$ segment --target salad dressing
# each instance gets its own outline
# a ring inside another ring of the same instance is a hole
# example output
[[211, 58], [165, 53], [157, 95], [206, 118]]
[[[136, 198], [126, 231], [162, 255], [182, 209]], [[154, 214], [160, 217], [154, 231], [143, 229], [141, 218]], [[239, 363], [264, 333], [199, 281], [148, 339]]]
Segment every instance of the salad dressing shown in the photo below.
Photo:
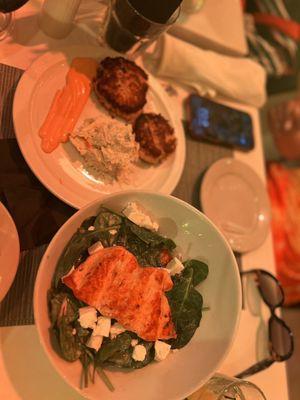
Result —
[[96, 60], [91, 58], [75, 58], [72, 62], [66, 78], [66, 85], [61, 89], [57, 91], [53, 100], [46, 118], [39, 131], [39, 135], [42, 140], [41, 145], [43, 152], [50, 153], [62, 142], [66, 142], [74, 128], [90, 95], [92, 82], [96, 75], [98, 64]]

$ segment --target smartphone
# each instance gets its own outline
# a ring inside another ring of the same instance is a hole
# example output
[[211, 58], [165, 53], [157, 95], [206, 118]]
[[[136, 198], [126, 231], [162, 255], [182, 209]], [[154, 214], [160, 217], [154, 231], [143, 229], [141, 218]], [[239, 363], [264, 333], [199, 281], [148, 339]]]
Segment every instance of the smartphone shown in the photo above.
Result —
[[208, 99], [192, 93], [187, 100], [187, 128], [191, 136], [197, 140], [205, 141], [224, 146], [238, 149], [244, 151], [248, 151], [254, 148], [254, 140], [252, 119], [248, 113], [220, 104]]

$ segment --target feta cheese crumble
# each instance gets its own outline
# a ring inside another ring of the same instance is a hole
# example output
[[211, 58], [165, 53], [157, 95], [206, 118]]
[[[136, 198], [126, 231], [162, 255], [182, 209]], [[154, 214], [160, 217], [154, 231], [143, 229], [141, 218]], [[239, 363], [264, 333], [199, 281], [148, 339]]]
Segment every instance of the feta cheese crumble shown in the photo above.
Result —
[[164, 342], [157, 340], [155, 343], [154, 348], [155, 346], [155, 360], [158, 361], [162, 361], [166, 358], [170, 351], [171, 347], [172, 346]]
[[88, 248], [88, 252], [90, 256], [91, 255], [104, 248], [101, 242], [99, 241], [98, 241], [92, 245]]
[[157, 231], [159, 227], [158, 223], [154, 222], [146, 212], [142, 208], [138, 203], [134, 202], [129, 202], [123, 211], [123, 213], [129, 220], [133, 222], [137, 225], [141, 227], [148, 228], [146, 229]]
[[92, 335], [96, 336], [100, 335], [105, 337], [109, 337], [110, 330], [111, 326], [111, 318], [100, 316], [97, 320], [96, 326], [94, 327]]
[[142, 345], [136, 345], [134, 348], [132, 355], [132, 358], [136, 361], [144, 361], [144, 360], [146, 356], [146, 348]]
[[84, 307], [79, 308], [79, 316], [78, 320], [82, 328], [89, 328], [93, 329], [94, 328], [97, 321], [97, 311], [94, 307], [88, 306]]
[[138, 339], [132, 339], [131, 342], [131, 346], [134, 347], [137, 345], [138, 345]]
[[99, 335], [91, 335], [86, 344], [87, 346], [96, 350], [97, 351], [99, 350], [102, 344], [103, 340], [103, 336]]
[[126, 331], [126, 330], [122, 325], [117, 322], [111, 326], [110, 331], [110, 335], [111, 339], [113, 339], [118, 335]]
[[177, 257], [174, 257], [166, 266], [166, 268], [169, 272], [171, 276], [178, 274], [179, 274], [183, 271], [184, 267], [184, 266], [181, 262]]

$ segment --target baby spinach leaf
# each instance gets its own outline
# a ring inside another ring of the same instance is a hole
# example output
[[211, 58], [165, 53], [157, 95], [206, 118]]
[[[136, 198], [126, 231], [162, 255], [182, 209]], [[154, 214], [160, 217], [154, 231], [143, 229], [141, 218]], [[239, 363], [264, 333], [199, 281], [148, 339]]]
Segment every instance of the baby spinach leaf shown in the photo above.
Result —
[[68, 273], [73, 266], [78, 266], [87, 256], [87, 250], [93, 243], [97, 241], [99, 237], [99, 233], [96, 231], [88, 231], [83, 228], [79, 228], [68, 243], [59, 259], [55, 272], [53, 280], [53, 285], [56, 289], [60, 282], [62, 277]]
[[71, 300], [67, 294], [63, 292], [58, 293], [54, 294], [50, 297], [49, 307], [50, 317], [53, 327], [56, 323], [58, 326], [63, 316], [65, 322], [68, 323], [75, 321], [78, 317], [78, 309], [75, 303]]
[[58, 318], [61, 309], [62, 303], [65, 298], [65, 294], [63, 293], [59, 293], [55, 295], [50, 294], [49, 299], [49, 311], [50, 319], [53, 327], [57, 322]]
[[[85, 347], [81, 354], [80, 359], [82, 366], [81, 383], [80, 388], [82, 389], [88, 387], [89, 382], [90, 380], [93, 384], [94, 382], [94, 356], [92, 352], [88, 349]], [[93, 373], [91, 373], [91, 365], [93, 368]]]
[[116, 337], [115, 339], [111, 340], [105, 340], [97, 354], [96, 359], [96, 364], [100, 365], [107, 360], [112, 357], [117, 353], [126, 350], [131, 347], [131, 335], [126, 332], [124, 332]]
[[143, 345], [146, 349], [146, 355], [144, 360], [142, 361], [134, 361], [136, 360], [132, 359], [132, 368], [137, 369], [145, 367], [148, 364], [152, 361], [154, 360], [155, 353], [154, 348], [154, 342], [152, 342], [140, 341], [139, 344]]
[[177, 334], [177, 338], [169, 341], [173, 349], [174, 348], [180, 348], [186, 345], [191, 339], [200, 323], [202, 315], [202, 306], [203, 302], [202, 297], [193, 286], [193, 269], [189, 268], [184, 274], [179, 275], [175, 275], [173, 288], [168, 292], [166, 293], [170, 304], [172, 318]]
[[182, 272], [184, 276], [188, 274], [191, 268], [193, 271], [193, 275], [192, 282], [194, 287], [207, 278], [209, 270], [207, 264], [198, 260], [192, 259], [184, 262], [183, 264], [185, 267], [184, 271]]
[[170, 251], [176, 246], [174, 242], [144, 228], [138, 227], [126, 218], [125, 217], [117, 239], [116, 244], [123, 246], [128, 250], [135, 255], [141, 266], [152, 266], [159, 267], [163, 265], [161, 255], [164, 250]]
[[100, 208], [100, 212], [97, 217], [93, 217], [93, 219], [95, 230], [91, 231], [87, 230], [91, 223], [91, 218], [86, 219], [72, 237], [66, 246], [58, 262], [53, 279], [53, 286], [57, 288], [63, 276], [67, 274], [73, 266], [77, 266], [85, 260], [88, 255], [87, 251], [89, 247], [97, 241], [101, 241], [104, 247], [112, 246], [113, 243], [117, 235], [112, 235], [108, 230], [115, 229], [119, 230], [122, 218], [108, 211], [104, 211]]
[[78, 313], [78, 308], [74, 301], [69, 296], [67, 293], [63, 292], [54, 293], [53, 291], [49, 291], [49, 312], [52, 325], [51, 333], [52, 335], [52, 342], [54, 341], [54, 337], [56, 337], [56, 343], [55, 348], [66, 361], [75, 361], [80, 357], [82, 348], [80, 336], [77, 335], [78, 331], [74, 336], [74, 324], [77, 325]]
[[110, 391], [113, 392], [115, 389], [113, 385], [108, 377], [105, 373], [103, 369], [100, 365], [97, 365], [95, 368], [99, 376], [105, 384]]
[[82, 228], [87, 231], [90, 226], [94, 226], [94, 224], [96, 217], [94, 216], [90, 216], [92, 217], [87, 218], [82, 222], [81, 227]]
[[115, 212], [106, 208], [102, 206], [100, 208], [95, 220], [94, 225], [96, 229], [103, 228], [112, 228], [122, 224], [123, 220], [123, 217]]
[[133, 359], [132, 358], [132, 353], [133, 349], [131, 346], [125, 350], [116, 352], [110, 357], [106, 360], [105, 365], [110, 366], [112, 366], [120, 368], [131, 368]]
[[139, 344], [145, 345], [146, 351], [146, 358], [142, 361], [136, 361], [132, 358], [133, 348], [131, 345], [131, 341], [134, 336], [134, 338], [138, 337], [130, 332], [124, 332], [112, 340], [108, 339], [105, 340], [102, 345], [96, 356], [96, 365], [108, 366], [112, 366], [120, 368], [125, 368], [136, 369], [141, 368], [151, 362], [154, 358], [154, 353], [153, 342], [139, 341]]
[[170, 239], [168, 239], [162, 236], [157, 233], [137, 225], [128, 220], [127, 223], [131, 232], [135, 235], [145, 243], [151, 246], [165, 245], [164, 246], [164, 248], [166, 248], [171, 251], [172, 250], [176, 247], [176, 244]]
[[72, 362], [80, 358], [82, 352], [80, 343], [77, 339], [76, 335], [73, 335], [73, 328], [71, 324], [67, 323], [63, 317], [58, 327], [59, 333], [59, 340], [62, 357], [66, 360]]

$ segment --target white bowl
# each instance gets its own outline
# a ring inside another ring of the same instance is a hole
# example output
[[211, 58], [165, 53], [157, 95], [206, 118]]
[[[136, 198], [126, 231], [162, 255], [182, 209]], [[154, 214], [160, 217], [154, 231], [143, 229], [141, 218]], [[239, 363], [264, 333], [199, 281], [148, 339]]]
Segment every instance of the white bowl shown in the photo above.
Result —
[[[228, 244], [220, 232], [202, 213], [186, 203], [174, 197], [148, 192], [129, 191], [111, 195], [100, 201], [93, 202], [80, 210], [69, 219], [59, 230], [52, 240], [41, 262], [36, 281], [34, 295], [34, 315], [41, 342], [52, 364], [64, 379], [83, 396], [89, 399], [122, 400], [181, 400], [198, 389], [202, 385], [216, 372], [230, 349], [237, 329], [241, 307], [241, 289], [239, 273], [235, 258]], [[81, 367], [80, 362], [71, 363], [64, 361], [52, 348], [49, 336], [50, 323], [47, 310], [47, 294], [58, 259], [68, 241], [84, 219], [97, 213], [100, 203], [119, 212], [130, 201], [136, 201], [140, 203], [156, 217], [160, 225], [160, 232], [173, 239], [180, 248], [184, 258], [195, 258], [207, 262], [209, 269], [209, 276], [199, 287], [204, 299], [204, 306], [208, 306], [209, 310], [204, 312], [200, 325], [190, 343], [179, 351], [172, 353], [164, 362], [154, 362], [144, 368], [129, 372], [106, 372], [115, 387], [115, 392], [110, 392], [99, 378], [85, 390], [79, 390]]]

